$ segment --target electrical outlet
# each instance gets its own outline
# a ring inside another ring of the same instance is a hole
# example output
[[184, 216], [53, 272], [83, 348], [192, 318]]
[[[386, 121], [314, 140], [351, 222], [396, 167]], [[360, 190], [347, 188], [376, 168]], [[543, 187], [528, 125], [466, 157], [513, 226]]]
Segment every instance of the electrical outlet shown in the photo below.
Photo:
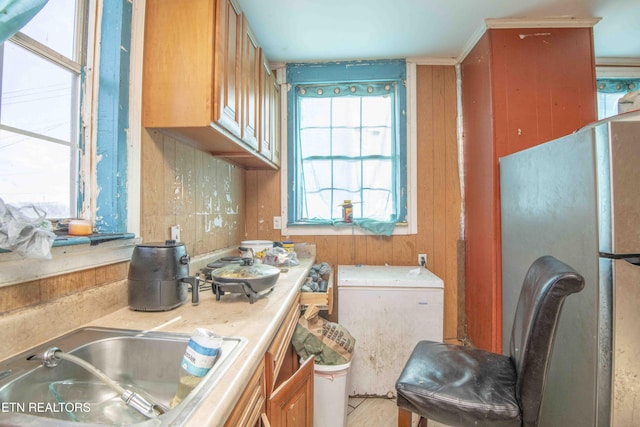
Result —
[[423, 266], [426, 268], [427, 268], [427, 254], [418, 254], [418, 265]]
[[170, 234], [171, 236], [171, 240], [178, 242], [180, 241], [180, 226], [178, 225], [174, 225], [176, 226], [171, 226], [170, 230], [171, 230]]
[[280, 230], [282, 227], [282, 217], [280, 216], [274, 216], [273, 219], [273, 229], [276, 230]]

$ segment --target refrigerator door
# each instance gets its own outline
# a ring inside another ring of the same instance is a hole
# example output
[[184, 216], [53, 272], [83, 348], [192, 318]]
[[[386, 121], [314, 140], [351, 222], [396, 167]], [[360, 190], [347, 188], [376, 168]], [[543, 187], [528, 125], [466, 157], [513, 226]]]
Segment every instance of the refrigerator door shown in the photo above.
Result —
[[[613, 350], [612, 367], [612, 401], [611, 426], [640, 426], [640, 388], [638, 384], [640, 377], [640, 341], [638, 332], [640, 328], [640, 320], [638, 314], [640, 306], [640, 266], [621, 259], [613, 262], [613, 338], [612, 346]], [[637, 258], [634, 262], [638, 262]]]
[[541, 412], [540, 426], [549, 427], [583, 426], [594, 427], [608, 427], [609, 412], [604, 407], [606, 423], [600, 424], [596, 421], [600, 416], [596, 407], [598, 392], [599, 351], [601, 346], [598, 330], [602, 323], [600, 305], [598, 238], [598, 215], [595, 140], [595, 130], [590, 128], [500, 159], [501, 189], [503, 332], [503, 350], [508, 351], [515, 311], [523, 280], [528, 268], [535, 259], [546, 254], [552, 255], [575, 268], [585, 279], [586, 286], [582, 292], [567, 298], [560, 316]]
[[640, 253], [640, 199], [638, 189], [640, 182], [640, 121], [612, 121], [596, 126], [596, 144], [598, 168], [598, 194], [600, 214], [599, 236], [600, 240], [600, 252], [604, 254], [626, 255]]

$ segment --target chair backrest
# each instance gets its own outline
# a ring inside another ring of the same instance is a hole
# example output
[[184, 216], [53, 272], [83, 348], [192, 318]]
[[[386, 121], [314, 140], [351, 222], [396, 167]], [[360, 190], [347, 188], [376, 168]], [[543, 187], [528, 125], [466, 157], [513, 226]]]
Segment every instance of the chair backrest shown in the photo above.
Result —
[[584, 286], [584, 279], [573, 268], [551, 256], [543, 256], [533, 263], [526, 274], [516, 310], [512, 331], [510, 347], [510, 354], [517, 372], [516, 394], [522, 409], [523, 426], [537, 426], [546, 378], [558, 321], [565, 297], [582, 290]]

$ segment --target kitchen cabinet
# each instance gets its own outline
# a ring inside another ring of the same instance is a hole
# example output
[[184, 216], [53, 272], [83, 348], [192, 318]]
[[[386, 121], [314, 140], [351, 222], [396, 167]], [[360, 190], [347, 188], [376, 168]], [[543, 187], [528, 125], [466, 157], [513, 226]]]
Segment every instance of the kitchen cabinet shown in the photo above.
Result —
[[259, 127], [258, 122], [260, 111], [260, 86], [262, 63], [262, 54], [254, 35], [246, 19], [243, 14], [242, 65], [242, 94], [243, 92], [242, 140], [257, 151], [260, 151], [258, 136]]
[[273, 108], [274, 86], [273, 78], [274, 74], [271, 69], [266, 57], [263, 53], [261, 60], [262, 66], [260, 70], [260, 93], [261, 97], [260, 108], [260, 151], [262, 155], [273, 160], [272, 156], [273, 154], [272, 143], [273, 135], [272, 131], [273, 127]]
[[142, 123], [144, 127], [155, 128], [186, 143], [248, 169], [277, 169], [276, 164], [259, 152], [258, 133], [260, 94], [260, 51], [258, 43], [236, 0], [191, 0], [188, 8], [179, 2], [147, 0], [144, 43]]
[[256, 371], [251, 378], [247, 386], [230, 415], [225, 423], [225, 427], [252, 427], [257, 426], [261, 417], [265, 412], [266, 393], [265, 392], [265, 373], [264, 364], [261, 363]]
[[278, 166], [280, 165], [280, 146], [279, 142], [280, 132], [280, 87], [277, 81], [276, 74], [270, 67], [268, 60], [263, 53], [261, 60], [262, 62], [260, 81], [260, 92], [261, 96], [260, 111], [260, 151], [263, 156], [270, 158], [273, 163]]
[[267, 403], [267, 414], [270, 421], [271, 427], [284, 427], [288, 426], [305, 427], [313, 427], [313, 413], [314, 395], [313, 397], [314, 358], [312, 357], [305, 361], [296, 374], [286, 381], [275, 390]]
[[500, 215], [499, 158], [568, 134], [596, 119], [595, 68], [592, 28], [489, 28], [461, 63], [463, 131], [464, 136], [465, 192], [465, 302], [466, 328], [468, 337], [476, 347], [500, 353], [503, 349], [502, 308], [502, 256]]
[[270, 104], [271, 104], [270, 114], [271, 152], [271, 157], [272, 161], [276, 166], [280, 166], [280, 159], [281, 135], [280, 131], [281, 127], [281, 100], [280, 87], [275, 73], [272, 73], [270, 78], [271, 84]]
[[314, 368], [313, 359], [308, 359], [300, 368], [297, 355], [291, 344], [291, 340], [301, 312], [301, 307], [298, 298], [291, 307], [287, 314], [265, 354], [263, 363], [259, 366], [224, 426], [258, 426], [261, 418], [266, 418], [272, 427], [278, 427], [288, 425], [293, 425], [303, 427], [313, 427], [313, 388]]

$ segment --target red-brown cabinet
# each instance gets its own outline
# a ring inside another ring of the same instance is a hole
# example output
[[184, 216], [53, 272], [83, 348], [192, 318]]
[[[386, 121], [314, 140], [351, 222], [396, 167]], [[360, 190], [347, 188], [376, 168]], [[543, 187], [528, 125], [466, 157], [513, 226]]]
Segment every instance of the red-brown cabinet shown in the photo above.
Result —
[[465, 309], [467, 336], [476, 347], [498, 352], [502, 352], [502, 308], [499, 159], [501, 157], [570, 133], [596, 119], [595, 67], [592, 27], [588, 26], [580, 28], [489, 28], [461, 63], [465, 188]]

